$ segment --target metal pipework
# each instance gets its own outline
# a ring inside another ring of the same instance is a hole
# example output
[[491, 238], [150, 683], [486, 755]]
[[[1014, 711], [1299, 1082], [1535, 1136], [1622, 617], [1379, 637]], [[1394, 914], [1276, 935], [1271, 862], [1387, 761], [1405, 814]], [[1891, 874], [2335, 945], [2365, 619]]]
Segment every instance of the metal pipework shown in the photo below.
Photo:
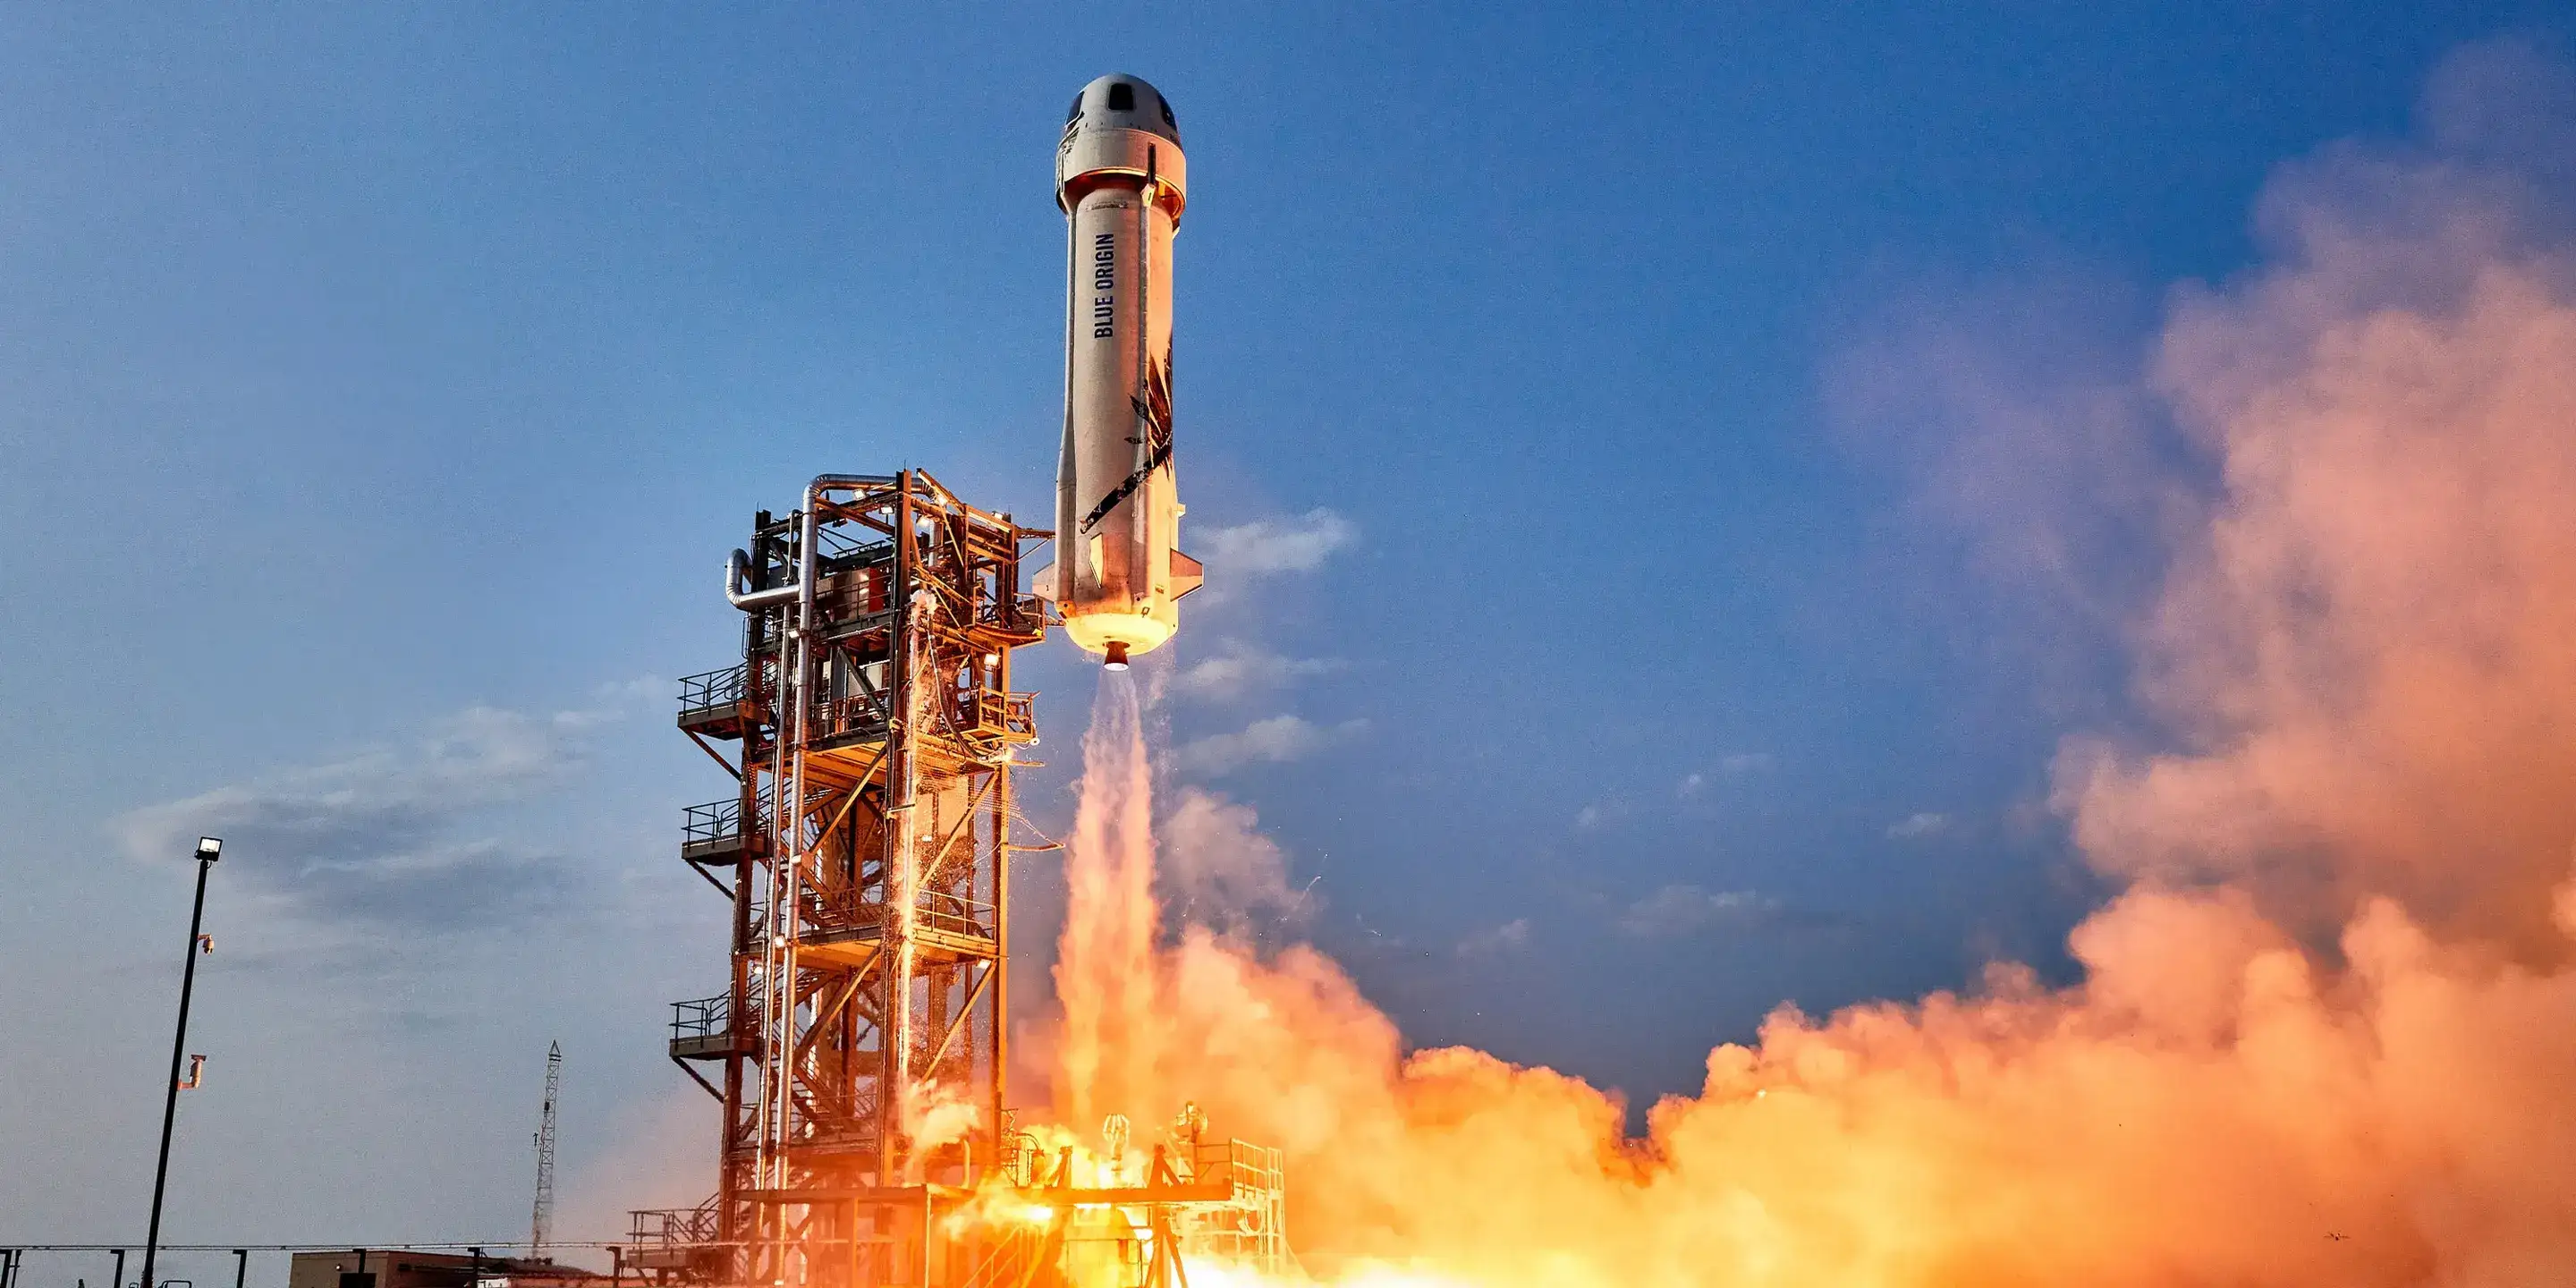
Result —
[[[770, 869], [771, 926], [767, 927], [763, 969], [764, 1004], [762, 1022], [764, 1048], [777, 1051], [792, 1047], [797, 947], [794, 937], [780, 932], [779, 910], [794, 908], [800, 898], [804, 864], [803, 829], [795, 812], [807, 798], [806, 751], [815, 590], [819, 579], [818, 508], [826, 492], [897, 486], [899, 477], [828, 474], [815, 476], [805, 488], [798, 523], [797, 576], [792, 584], [752, 593], [757, 607], [795, 602], [792, 661], [781, 677], [792, 703], [787, 745], [793, 745], [792, 759], [772, 762], [772, 815], [786, 825], [787, 855]], [[762, 1119], [755, 1137], [755, 1167], [765, 1188], [785, 1188], [788, 1183], [784, 1153], [789, 1140], [789, 1087], [793, 1074], [776, 1061], [763, 1061]], [[738, 567], [748, 562], [746, 554], [728, 564], [728, 597], [740, 607]]]
[[745, 591], [743, 587], [748, 573], [749, 554], [738, 548], [730, 552], [726, 573], [726, 598], [738, 609], [754, 611], [793, 600], [801, 588], [794, 584], [757, 591]]
[[729, 554], [725, 578], [726, 599], [740, 610], [753, 611], [789, 602], [810, 603], [814, 574], [813, 548], [817, 526], [814, 510], [826, 492], [892, 486], [899, 480], [889, 476], [826, 474], [811, 479], [804, 492], [799, 529], [798, 578], [791, 584], [754, 591], [743, 588], [749, 573], [750, 554], [738, 548]]

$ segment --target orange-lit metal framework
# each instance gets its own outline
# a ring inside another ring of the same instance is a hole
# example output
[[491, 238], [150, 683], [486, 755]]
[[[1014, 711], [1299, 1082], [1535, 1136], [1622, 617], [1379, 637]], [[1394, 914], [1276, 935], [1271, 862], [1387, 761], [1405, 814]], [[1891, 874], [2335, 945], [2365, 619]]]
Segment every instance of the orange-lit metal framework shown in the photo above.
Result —
[[844, 1285], [930, 1281], [927, 1205], [940, 1190], [965, 1190], [997, 1166], [1004, 1141], [1007, 915], [1014, 750], [1035, 740], [1030, 696], [1010, 688], [1011, 651], [1044, 637], [1045, 606], [1021, 591], [1020, 558], [1048, 534], [967, 504], [924, 472], [820, 476], [784, 520], [763, 512], [727, 568], [727, 597], [746, 614], [742, 663], [683, 681], [678, 726], [739, 780], [736, 796], [686, 811], [682, 856], [733, 901], [732, 976], [726, 993], [675, 1005], [670, 1054], [723, 1104], [720, 1187], [698, 1212], [638, 1214], [661, 1223], [662, 1270], [729, 1283]]
[[734, 796], [685, 810], [681, 857], [731, 902], [731, 979], [725, 993], [675, 1004], [668, 1053], [723, 1106], [717, 1193], [696, 1209], [637, 1212], [622, 1264], [650, 1283], [811, 1288], [1163, 1288], [1181, 1281], [1181, 1248], [1273, 1272], [1289, 1265], [1279, 1151], [1210, 1137], [1194, 1106], [1169, 1125], [1163, 1142], [1130, 1151], [1124, 1117], [1103, 1125], [1104, 1148], [1089, 1156], [1014, 1129], [1005, 1106], [1009, 858], [1014, 846], [1011, 777], [1019, 748], [1037, 741], [1029, 695], [1011, 689], [1012, 650], [1041, 640], [1051, 624], [1044, 602], [1021, 591], [1020, 559], [1049, 534], [966, 504], [922, 471], [885, 476], [821, 475], [793, 514], [756, 516], [751, 544], [727, 563], [726, 597], [745, 614], [742, 663], [681, 680], [679, 728], [738, 781]]

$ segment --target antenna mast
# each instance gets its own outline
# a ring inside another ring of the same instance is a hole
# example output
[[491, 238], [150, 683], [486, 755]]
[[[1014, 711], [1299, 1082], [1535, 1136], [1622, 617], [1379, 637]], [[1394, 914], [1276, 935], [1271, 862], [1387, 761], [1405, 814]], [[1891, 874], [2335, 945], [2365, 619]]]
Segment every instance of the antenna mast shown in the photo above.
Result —
[[537, 1157], [536, 1189], [532, 1211], [531, 1254], [532, 1259], [545, 1259], [553, 1204], [557, 1096], [562, 1059], [558, 1042], [550, 1042], [541, 1119], [534, 1141]]

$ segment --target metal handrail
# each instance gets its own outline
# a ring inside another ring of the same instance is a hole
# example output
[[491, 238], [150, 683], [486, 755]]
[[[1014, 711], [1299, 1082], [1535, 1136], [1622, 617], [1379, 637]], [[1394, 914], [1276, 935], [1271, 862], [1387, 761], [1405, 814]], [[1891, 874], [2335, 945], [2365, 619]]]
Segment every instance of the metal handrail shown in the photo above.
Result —
[[1035, 730], [1032, 693], [1009, 691], [979, 690], [974, 693], [973, 711], [964, 713], [969, 728], [1006, 735], [1033, 734]]
[[755, 829], [745, 829], [741, 800], [737, 797], [684, 807], [683, 830], [683, 845], [725, 840], [767, 830], [768, 812], [764, 807], [755, 816], [760, 826]]
[[670, 1028], [672, 1041], [707, 1039], [732, 1034], [731, 997], [729, 993], [706, 998], [684, 1000], [672, 1003], [674, 1013]]
[[743, 663], [685, 677], [679, 680], [679, 708], [684, 711], [723, 706], [742, 701], [747, 687], [747, 667]]
[[630, 1210], [629, 1242], [639, 1245], [653, 1243], [667, 1246], [716, 1243], [721, 1237], [720, 1197], [711, 1197], [694, 1209], [660, 1209]]
[[[924, 891], [917, 907], [916, 924], [943, 932], [989, 939], [995, 934], [992, 904], [938, 891]], [[863, 899], [864, 891], [847, 889], [826, 894], [808, 892], [808, 914], [822, 930], [845, 930], [882, 924], [884, 905]]]
[[818, 552], [828, 559], [839, 560], [861, 555], [872, 561], [892, 556], [894, 542], [890, 539], [877, 536], [873, 529], [862, 530], [867, 535], [856, 535], [838, 526], [821, 527], [818, 532]]
[[923, 923], [950, 932], [989, 938], [993, 935], [994, 909], [990, 903], [930, 890], [923, 895], [924, 906], [919, 909], [918, 916]]
[[[975, 690], [957, 692], [944, 711], [932, 711], [931, 729], [961, 735], [989, 735], [1022, 742], [1035, 734], [1034, 693], [1022, 691]], [[876, 699], [855, 692], [838, 698], [817, 696], [809, 707], [812, 734], [819, 738], [886, 735], [892, 724]]]
[[814, 703], [815, 727], [818, 737], [836, 737], [851, 734], [881, 734], [887, 730], [888, 722], [875, 702], [862, 695], [833, 699], [819, 699]]

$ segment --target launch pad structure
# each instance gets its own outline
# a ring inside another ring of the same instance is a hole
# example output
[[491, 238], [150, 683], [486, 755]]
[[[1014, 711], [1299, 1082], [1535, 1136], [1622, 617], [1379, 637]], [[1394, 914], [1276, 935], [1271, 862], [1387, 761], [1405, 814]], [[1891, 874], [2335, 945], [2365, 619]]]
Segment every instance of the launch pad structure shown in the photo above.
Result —
[[1278, 1151], [1206, 1139], [1193, 1111], [1126, 1169], [1078, 1168], [1073, 1149], [1041, 1150], [1006, 1107], [1010, 860], [1014, 845], [1012, 775], [1019, 749], [1037, 741], [1032, 694], [1011, 687], [1012, 653], [1048, 633], [1049, 606], [1022, 588], [1022, 558], [1052, 535], [968, 504], [923, 471], [817, 477], [788, 516], [756, 515], [750, 543], [728, 560], [725, 595], [743, 615], [741, 663], [681, 680], [678, 727], [736, 781], [732, 796], [685, 810], [681, 857], [731, 903], [730, 979], [724, 993], [674, 1004], [669, 1055], [722, 1106], [716, 1193], [697, 1209], [637, 1212], [625, 1265], [661, 1283], [813, 1288], [1066, 1286], [1173, 1283], [1182, 1243], [1273, 1268], [1285, 1256]]

